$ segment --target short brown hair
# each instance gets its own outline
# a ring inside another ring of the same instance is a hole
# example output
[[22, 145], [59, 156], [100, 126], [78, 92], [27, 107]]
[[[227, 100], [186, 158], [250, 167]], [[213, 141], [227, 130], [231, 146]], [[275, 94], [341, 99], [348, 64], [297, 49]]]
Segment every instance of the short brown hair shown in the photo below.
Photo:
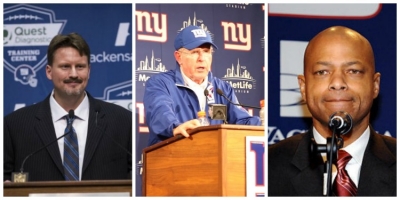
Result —
[[89, 46], [86, 42], [83, 37], [76, 33], [71, 33], [67, 35], [65, 35], [59, 34], [54, 37], [53, 38], [50, 43], [48, 47], [47, 54], [47, 64], [51, 66], [53, 62], [54, 58], [54, 53], [57, 49], [65, 47], [71, 47], [77, 50], [81, 56], [87, 55], [88, 59], [88, 64], [90, 64], [90, 50]]

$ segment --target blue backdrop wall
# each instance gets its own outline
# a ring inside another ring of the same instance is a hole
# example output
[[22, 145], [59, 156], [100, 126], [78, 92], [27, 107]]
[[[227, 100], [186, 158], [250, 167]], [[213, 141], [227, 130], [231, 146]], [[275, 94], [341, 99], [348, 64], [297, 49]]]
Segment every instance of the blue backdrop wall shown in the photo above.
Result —
[[93, 97], [120, 105], [127, 109], [132, 111], [132, 4], [33, 4], [29, 5], [23, 4], [4, 4], [3, 17], [4, 21], [3, 40], [3, 75], [4, 91], [3, 95], [4, 105], [4, 116], [19, 108], [31, 105], [41, 101], [50, 94], [53, 88], [52, 82], [47, 79], [45, 71], [47, 60], [47, 48], [50, 41], [55, 35], [76, 32], [83, 36], [91, 48], [90, 60], [91, 64], [91, 72], [87, 90]]
[[33, 4], [29, 5], [23, 4], [4, 4], [3, 16], [4, 20], [3, 52], [4, 78], [4, 116], [21, 107], [34, 104], [42, 100], [51, 93], [53, 86], [52, 82], [46, 78], [45, 67], [47, 63], [47, 47], [51, 39], [57, 34], [67, 34], [75, 31], [83, 36], [91, 48], [91, 73], [87, 89], [91, 95], [97, 98], [112, 102], [131, 110], [132, 98], [132, 4]]
[[396, 4], [269, 4], [268, 21], [268, 135], [268, 145], [273, 144], [293, 135], [308, 130], [311, 125], [311, 116], [306, 107], [302, 102], [297, 80], [297, 75], [303, 73], [303, 58], [304, 50], [309, 40], [319, 32], [331, 26], [338, 25], [346, 26], [359, 32], [369, 40], [374, 50], [375, 55], [376, 69], [381, 75], [380, 93], [373, 105], [371, 117], [372, 126], [379, 133], [396, 137], [396, 36]]
[[[146, 81], [150, 76], [175, 68], [174, 49], [174, 40], [179, 30], [189, 25], [196, 25], [210, 31], [215, 44], [220, 48], [213, 55], [212, 71], [215, 76], [229, 82], [234, 88], [240, 103], [247, 105], [260, 106], [260, 100], [264, 98], [264, 4], [136, 4], [135, 16], [136, 20], [136, 59], [135, 64], [136, 98], [136, 150], [137, 172], [136, 189], [137, 195], [141, 196], [141, 177], [140, 173], [142, 149], [147, 146], [148, 134], [148, 127], [146, 127], [143, 102], [143, 97]], [[259, 110], [247, 109], [254, 115], [259, 115]]]

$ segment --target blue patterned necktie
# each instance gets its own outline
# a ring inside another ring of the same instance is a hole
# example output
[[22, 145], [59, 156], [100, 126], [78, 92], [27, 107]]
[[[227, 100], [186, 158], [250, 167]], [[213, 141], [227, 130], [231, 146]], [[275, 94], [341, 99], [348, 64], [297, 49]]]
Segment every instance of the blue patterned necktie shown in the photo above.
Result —
[[70, 119], [67, 114], [66, 118], [67, 122], [67, 126], [65, 130], [65, 133], [70, 133], [65, 136], [64, 141], [64, 172], [65, 180], [70, 181], [78, 181], [79, 179], [79, 154], [78, 141], [77, 136], [75, 130], [72, 125], [73, 121], [75, 117], [71, 118]]

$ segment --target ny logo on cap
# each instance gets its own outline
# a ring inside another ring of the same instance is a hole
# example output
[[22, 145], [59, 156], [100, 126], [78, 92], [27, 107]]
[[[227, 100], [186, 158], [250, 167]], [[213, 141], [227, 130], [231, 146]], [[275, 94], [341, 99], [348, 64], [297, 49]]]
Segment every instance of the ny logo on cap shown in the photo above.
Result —
[[191, 31], [197, 39], [198, 36], [199, 37], [207, 37], [206, 32], [202, 29], [196, 29]]

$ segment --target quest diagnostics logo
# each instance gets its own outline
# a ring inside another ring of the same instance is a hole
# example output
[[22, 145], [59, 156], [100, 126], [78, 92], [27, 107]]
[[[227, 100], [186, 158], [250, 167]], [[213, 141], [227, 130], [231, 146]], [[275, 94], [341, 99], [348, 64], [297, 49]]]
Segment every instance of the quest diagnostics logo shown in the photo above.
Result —
[[235, 66], [233, 63], [231, 67], [226, 69], [226, 73], [221, 79], [227, 82], [232, 86], [236, 93], [248, 93], [252, 90], [256, 89], [256, 81], [251, 75], [246, 66], [240, 64], [240, 60], [238, 59], [237, 63]]
[[3, 57], [5, 69], [14, 74], [14, 80], [24, 85], [28, 85], [32, 87], [36, 87], [38, 83], [36, 76], [36, 72], [46, 65], [47, 55], [47, 47], [53, 37], [58, 34], [61, 33], [66, 23], [66, 20], [57, 20], [53, 11], [51, 10], [29, 5], [24, 5], [22, 4], [8, 7], [4, 9], [3, 18], [3, 42], [4, 50]]

